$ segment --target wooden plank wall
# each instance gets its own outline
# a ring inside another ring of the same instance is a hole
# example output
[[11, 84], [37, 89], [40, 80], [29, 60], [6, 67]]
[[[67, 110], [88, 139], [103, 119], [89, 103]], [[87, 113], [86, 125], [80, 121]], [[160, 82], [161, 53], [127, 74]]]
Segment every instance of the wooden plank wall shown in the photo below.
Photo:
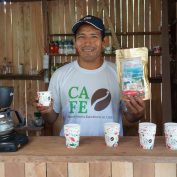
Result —
[[[40, 72], [42, 64], [42, 56], [44, 52], [43, 39], [43, 22], [42, 9], [41, 2], [33, 2], [29, 3], [25, 2], [21, 3], [17, 2], [18, 3], [9, 3], [5, 4], [0, 2], [0, 63], [3, 64], [3, 58], [7, 56], [7, 60], [13, 62], [13, 67], [14, 73], [17, 73], [17, 70], [19, 63], [23, 63], [25, 67], [25, 74], [29, 74], [30, 70], [34, 69]], [[0, 80], [0, 85], [7, 86], [14, 86], [15, 89], [13, 103], [12, 107], [20, 112], [23, 116], [28, 118], [28, 121], [33, 118], [33, 113], [35, 110], [32, 105], [33, 100], [37, 90], [44, 90], [44, 85], [43, 81], [31, 80]]]
[[[139, 32], [160, 31], [161, 25], [161, 0], [131, 0], [133, 1], [125, 0], [105, 0], [105, 4], [108, 10], [111, 21], [114, 27], [115, 32]], [[88, 14], [94, 15], [98, 15], [101, 8], [102, 0], [90, 0], [86, 1], [80, 0], [72, 1], [74, 0], [56, 0], [48, 3], [49, 7], [49, 34], [67, 33], [71, 33], [72, 24], [77, 20], [82, 17]], [[146, 102], [146, 116], [144, 121], [150, 121], [158, 124], [157, 133], [159, 136], [162, 132], [161, 95], [161, 84], [155, 83], [151, 84], [152, 98], [151, 100]], [[151, 49], [153, 46], [160, 45], [160, 35], [130, 35], [128, 36], [118, 36], [119, 42], [122, 48], [142, 47], [145, 46]], [[162, 58], [159, 56], [150, 56], [149, 59], [149, 75], [154, 77], [161, 74], [161, 62]], [[128, 135], [137, 134], [137, 124], [131, 124], [124, 120], [124, 126], [125, 134]], [[73, 57], [60, 57], [62, 56], [53, 58], [57, 61], [64, 62], [73, 60]], [[104, 13], [102, 10], [101, 16], [103, 19], [107, 30], [111, 30], [110, 29]], [[109, 57], [108, 60], [115, 61], [115, 57]], [[60, 37], [55, 37], [54, 40], [60, 39]], [[112, 41], [111, 37], [108, 38]]]
[[[8, 59], [13, 61], [15, 72], [16, 70], [16, 66], [22, 61], [25, 65], [25, 72], [28, 73], [31, 68], [41, 69], [43, 51], [43, 29], [42, 6], [41, 2], [19, 2], [17, 3], [7, 3], [6, 5], [0, 2], [0, 62], [2, 63], [3, 56], [8, 58]], [[108, 10], [111, 21], [114, 27], [115, 32], [140, 32], [159, 31], [161, 27], [161, 0], [105, 0], [105, 4]], [[72, 24], [78, 19], [88, 14], [97, 15], [101, 7], [102, 0], [54, 0], [48, 2], [48, 9], [49, 31], [50, 34], [67, 33], [71, 33]], [[44, 83], [41, 81], [4, 81], [0, 80], [0, 85], [13, 85], [15, 88], [15, 95], [13, 103], [14, 108], [19, 110], [23, 114], [30, 120], [32, 117], [35, 109], [31, 106], [32, 97], [38, 89], [42, 90], [45, 89]], [[156, 84], [151, 84], [152, 98], [150, 101], [146, 102], [146, 116], [144, 121], [151, 121], [158, 124], [157, 134], [162, 134], [161, 93], [161, 84], [154, 83]], [[160, 45], [160, 35], [130, 35], [126, 36], [118, 36], [119, 41], [122, 48], [141, 47], [145, 46], [149, 48], [156, 45]], [[161, 68], [162, 58], [158, 56], [149, 57], [149, 76], [156, 76], [161, 73]], [[125, 135], [137, 134], [137, 124], [130, 124], [125, 121]], [[58, 56], [60, 57], [53, 57], [54, 64], [58, 62], [62, 63], [76, 59], [76, 57]], [[103, 19], [107, 29], [110, 30], [105, 15], [104, 11], [102, 11], [101, 16]], [[115, 57], [109, 57], [108, 60], [115, 61]], [[52, 39], [60, 39], [60, 37], [56, 37]], [[55, 123], [55, 128], [58, 127]], [[111, 37], [108, 38], [112, 41]]]
[[[117, 162], [103, 161], [101, 162], [81, 162], [77, 163], [65, 162], [34, 162], [18, 163], [12, 162], [14, 163], [7, 162], [9, 163], [0, 163], [0, 176], [3, 177], [13, 177], [11, 176], [18, 177], [94, 177], [98, 176], [103, 177], [168, 177], [176, 177], [176, 163], [165, 163], [133, 162]], [[14, 171], [18, 171], [18, 173], [14, 173]]]

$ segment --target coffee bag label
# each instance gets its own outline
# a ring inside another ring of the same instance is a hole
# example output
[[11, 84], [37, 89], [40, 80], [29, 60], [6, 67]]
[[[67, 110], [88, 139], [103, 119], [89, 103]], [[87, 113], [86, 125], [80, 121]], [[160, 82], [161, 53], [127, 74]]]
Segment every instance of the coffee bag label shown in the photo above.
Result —
[[140, 96], [145, 100], [150, 99], [150, 86], [148, 78], [148, 65], [147, 67], [148, 61], [148, 49], [145, 47], [140, 47], [142, 48], [138, 48], [124, 49], [116, 50], [116, 62], [118, 74], [118, 80], [122, 96], [130, 95], [135, 96]]

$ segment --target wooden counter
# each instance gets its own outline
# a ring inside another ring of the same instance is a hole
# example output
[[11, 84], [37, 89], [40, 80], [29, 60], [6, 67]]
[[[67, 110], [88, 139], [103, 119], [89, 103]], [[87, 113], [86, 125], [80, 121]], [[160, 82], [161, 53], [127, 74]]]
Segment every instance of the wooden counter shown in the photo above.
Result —
[[106, 146], [103, 137], [82, 137], [78, 148], [74, 149], [69, 149], [65, 147], [65, 139], [60, 137], [31, 137], [28, 144], [16, 152], [6, 153], [0, 153], [0, 177], [176, 177], [177, 151], [168, 150], [165, 146], [165, 141], [164, 137], [156, 137], [154, 150], [144, 150], [139, 147], [139, 142], [138, 137], [124, 137], [120, 139], [119, 147], [115, 148], [110, 148]]

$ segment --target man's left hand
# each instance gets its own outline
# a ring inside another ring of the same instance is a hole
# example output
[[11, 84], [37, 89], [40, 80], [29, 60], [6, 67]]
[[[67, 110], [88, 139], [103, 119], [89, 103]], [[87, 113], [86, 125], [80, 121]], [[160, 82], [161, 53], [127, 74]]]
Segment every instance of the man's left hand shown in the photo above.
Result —
[[123, 101], [126, 107], [126, 111], [125, 109], [124, 112], [127, 118], [130, 122], [135, 122], [143, 118], [144, 116], [145, 109], [145, 105], [144, 101], [141, 97], [137, 96], [133, 96], [130, 95], [122, 97], [122, 101]]

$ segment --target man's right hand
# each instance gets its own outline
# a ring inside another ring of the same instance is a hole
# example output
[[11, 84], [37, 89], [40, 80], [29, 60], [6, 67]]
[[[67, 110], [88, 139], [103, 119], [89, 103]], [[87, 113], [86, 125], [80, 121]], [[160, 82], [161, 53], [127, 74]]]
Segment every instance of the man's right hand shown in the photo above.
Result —
[[43, 106], [40, 104], [39, 104], [38, 100], [38, 96], [36, 96], [34, 102], [33, 101], [33, 106], [35, 106], [38, 111], [41, 112], [42, 116], [44, 119], [45, 120], [50, 123], [52, 123], [57, 119], [58, 115], [58, 113], [55, 113], [54, 109], [53, 111], [53, 100], [51, 100], [51, 102], [49, 106]]
[[44, 106], [39, 103], [39, 100], [37, 95], [35, 98], [35, 102], [34, 100], [33, 104], [40, 113], [41, 111], [41, 114], [50, 114], [53, 110], [53, 100], [51, 100], [51, 102], [49, 106]]

